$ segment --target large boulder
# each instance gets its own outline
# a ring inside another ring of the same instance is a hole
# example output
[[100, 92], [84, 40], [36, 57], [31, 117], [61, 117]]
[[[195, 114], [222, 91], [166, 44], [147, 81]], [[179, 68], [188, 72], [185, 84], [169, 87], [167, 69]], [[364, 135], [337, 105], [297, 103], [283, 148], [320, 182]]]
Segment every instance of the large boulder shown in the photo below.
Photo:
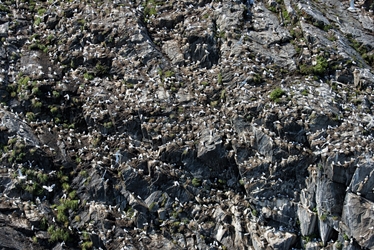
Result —
[[360, 246], [364, 248], [371, 249], [374, 247], [374, 227], [373, 229], [374, 221], [374, 203], [364, 198], [349, 192], [346, 196], [344, 203], [342, 217], [342, 222], [347, 230], [346, 234], [354, 238], [358, 242]]

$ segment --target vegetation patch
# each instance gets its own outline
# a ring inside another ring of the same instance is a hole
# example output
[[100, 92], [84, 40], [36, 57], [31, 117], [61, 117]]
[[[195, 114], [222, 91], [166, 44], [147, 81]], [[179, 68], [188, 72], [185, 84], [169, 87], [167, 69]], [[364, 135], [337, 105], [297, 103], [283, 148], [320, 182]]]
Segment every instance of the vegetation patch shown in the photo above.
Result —
[[277, 102], [282, 96], [286, 95], [286, 92], [282, 89], [279, 87], [277, 87], [277, 88], [273, 90], [270, 94], [270, 100], [273, 101]]

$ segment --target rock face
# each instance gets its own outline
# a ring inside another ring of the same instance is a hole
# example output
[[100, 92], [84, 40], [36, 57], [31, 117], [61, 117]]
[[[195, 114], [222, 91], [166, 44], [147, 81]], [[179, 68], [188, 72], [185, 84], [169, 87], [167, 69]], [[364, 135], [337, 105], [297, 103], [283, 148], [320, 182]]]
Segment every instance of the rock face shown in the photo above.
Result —
[[373, 1], [355, 1], [355, 9], [351, 10], [349, 0], [220, 1], [150, 0], [122, 1], [38, 1], [7, 1], [0, 4], [0, 241], [0, 249], [311, 249], [374, 249], [374, 186], [373, 149], [374, 123], [373, 104], [374, 70]]

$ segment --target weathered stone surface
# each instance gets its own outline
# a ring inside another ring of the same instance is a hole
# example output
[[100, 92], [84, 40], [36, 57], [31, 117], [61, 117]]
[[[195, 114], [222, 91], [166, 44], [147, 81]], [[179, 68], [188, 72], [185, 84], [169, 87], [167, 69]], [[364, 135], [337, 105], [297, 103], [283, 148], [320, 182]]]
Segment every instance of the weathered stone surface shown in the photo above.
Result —
[[373, 235], [372, 230], [374, 211], [374, 203], [366, 199], [349, 192], [348, 192], [345, 199], [343, 208], [342, 219], [342, 223], [344, 223], [347, 228], [348, 232], [347, 231], [348, 236], [352, 236], [359, 244], [361, 246], [369, 249], [373, 247], [374, 243], [374, 233]]
[[373, 175], [374, 171], [373, 167], [371, 163], [364, 163], [364, 164], [357, 167], [352, 177], [351, 182], [349, 186], [349, 190], [354, 193], [373, 202], [374, 202], [374, 196], [373, 192], [374, 184], [374, 180]]
[[370, 239], [372, 195], [372, 154], [374, 129], [373, 98], [373, 46], [371, 0], [355, 2], [356, 10], [348, 11], [349, 0], [221, 1], [94, 1], [88, 0], [84, 2], [71, 1], [45, 2], [4, 1], [0, 7], [0, 197], [0, 225], [10, 231], [18, 244], [0, 240], [3, 248], [74, 249], [78, 246], [95, 249], [250, 249], [337, 249], [356, 249], [373, 248]]
[[264, 234], [265, 239], [269, 242], [269, 246], [273, 249], [288, 249], [295, 243], [296, 239], [296, 235], [286, 232], [275, 231], [275, 232], [270, 231], [266, 231]]
[[300, 230], [302, 235], [310, 235], [314, 233], [316, 229], [317, 223], [317, 214], [304, 207], [299, 205], [298, 208], [297, 212], [299, 221], [300, 221]]
[[325, 212], [336, 215], [340, 215], [342, 211], [342, 207], [344, 199], [345, 193], [345, 186], [341, 184], [333, 182], [330, 179], [322, 178], [317, 181], [316, 198], [315, 196], [318, 211]]
[[34, 249], [34, 248], [27, 238], [21, 233], [15, 230], [11, 227], [1, 227], [0, 232], [0, 247], [3, 249], [15, 249], [19, 250], [24, 249]]

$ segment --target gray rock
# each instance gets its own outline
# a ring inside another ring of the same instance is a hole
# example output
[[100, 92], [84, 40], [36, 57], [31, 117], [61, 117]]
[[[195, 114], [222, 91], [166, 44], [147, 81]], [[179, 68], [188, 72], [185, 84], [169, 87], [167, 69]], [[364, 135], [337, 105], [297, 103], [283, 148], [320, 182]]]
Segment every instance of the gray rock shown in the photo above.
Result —
[[319, 234], [323, 243], [325, 244], [330, 240], [333, 235], [334, 230], [326, 220], [322, 217], [320, 216], [326, 216], [326, 214], [323, 214], [319, 216], [318, 224], [319, 230]]
[[3, 249], [15, 249], [19, 250], [26, 249], [34, 249], [34, 248], [28, 239], [28, 238], [18, 231], [14, 230], [12, 227], [4, 226], [6, 227], [1, 227], [0, 232], [0, 247]]
[[349, 236], [352, 236], [358, 243], [362, 247], [369, 248], [373, 248], [374, 244], [374, 235], [372, 232], [372, 227], [374, 223], [373, 219], [374, 217], [374, 203], [366, 199], [349, 192], [346, 195], [343, 208], [342, 217], [342, 222], [346, 227], [348, 231], [345, 233]]
[[349, 186], [349, 190], [354, 193], [358, 194], [363, 197], [371, 201], [372, 202], [374, 202], [374, 196], [373, 192], [374, 184], [374, 179], [372, 176], [374, 172], [374, 170], [370, 162], [367, 163], [359, 166], [354, 173]]
[[316, 8], [315, 7], [313, 3], [309, 1], [305, 2], [306, 1], [300, 1], [297, 5], [298, 9], [303, 12], [306, 17], [312, 19], [312, 22], [317, 23], [319, 26], [330, 25], [330, 23], [323, 13], [321, 12]]
[[315, 197], [317, 204], [317, 210], [326, 213], [335, 215], [340, 215], [342, 211], [342, 206], [344, 201], [345, 191], [345, 185], [333, 182], [326, 178], [320, 178], [317, 182], [316, 197]]
[[5, 23], [0, 25], [0, 37], [7, 37], [8, 35], [9, 23], [7, 22]]
[[24, 74], [30, 76], [30, 78], [34, 80], [51, 79], [60, 79], [61, 75], [61, 69], [53, 64], [50, 60], [48, 56], [44, 53], [38, 50], [31, 50], [28, 52], [23, 54], [21, 58], [21, 67], [25, 68]]
[[6, 127], [9, 134], [9, 136], [16, 135], [23, 139], [26, 145], [31, 146], [39, 146], [40, 144], [39, 140], [38, 139], [34, 134], [33, 130], [30, 127], [25, 121], [21, 120], [19, 116], [15, 115], [12, 113], [3, 109], [0, 109], [1, 124], [0, 125]]
[[272, 230], [269, 230], [264, 233], [264, 237], [267, 241], [272, 249], [290, 249], [293, 244], [295, 243], [296, 239], [297, 238], [295, 234], [293, 234], [286, 232], [277, 231], [277, 230], [273, 232]]
[[304, 207], [300, 205], [299, 204], [297, 212], [299, 221], [300, 221], [300, 231], [303, 236], [304, 234], [304, 236], [313, 234], [316, 230], [317, 222], [317, 214], [311, 211], [307, 208]]

